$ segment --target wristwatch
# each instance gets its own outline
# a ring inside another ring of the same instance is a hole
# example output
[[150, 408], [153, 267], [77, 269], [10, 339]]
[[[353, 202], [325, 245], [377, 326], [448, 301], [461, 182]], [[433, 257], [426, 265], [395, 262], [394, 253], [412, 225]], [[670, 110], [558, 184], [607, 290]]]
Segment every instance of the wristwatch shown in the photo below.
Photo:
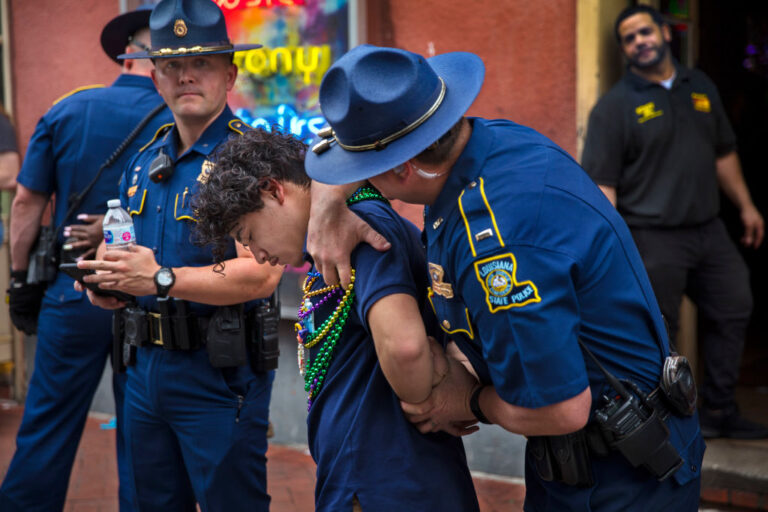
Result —
[[154, 274], [154, 281], [156, 288], [157, 296], [163, 298], [167, 297], [172, 286], [174, 285], [176, 276], [175, 275], [171, 268], [166, 267], [162, 267]]

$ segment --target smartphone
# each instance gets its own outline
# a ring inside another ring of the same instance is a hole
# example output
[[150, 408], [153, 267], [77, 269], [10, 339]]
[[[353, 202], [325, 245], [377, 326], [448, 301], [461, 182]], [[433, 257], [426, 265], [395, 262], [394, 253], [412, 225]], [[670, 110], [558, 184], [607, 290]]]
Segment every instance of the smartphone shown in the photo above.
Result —
[[78, 268], [76, 263], [63, 263], [59, 265], [59, 269], [71, 277], [96, 294], [102, 296], [108, 296], [116, 298], [121, 301], [126, 302], [132, 302], [135, 298], [134, 296], [120, 291], [114, 290], [101, 289], [97, 283], [84, 282], [83, 277], [95, 273], [94, 269], [84, 269]]

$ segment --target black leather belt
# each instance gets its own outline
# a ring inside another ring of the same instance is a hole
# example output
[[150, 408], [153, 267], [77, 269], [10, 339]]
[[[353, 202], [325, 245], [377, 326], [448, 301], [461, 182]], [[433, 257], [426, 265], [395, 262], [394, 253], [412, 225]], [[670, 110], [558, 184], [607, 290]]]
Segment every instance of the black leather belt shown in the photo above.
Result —
[[169, 350], [196, 350], [205, 345], [210, 317], [199, 317], [192, 315], [179, 316], [173, 315], [163, 317], [160, 313], [150, 312], [134, 307], [128, 307], [123, 310], [123, 334], [124, 342], [129, 345], [139, 347], [151, 345], [160, 346]]

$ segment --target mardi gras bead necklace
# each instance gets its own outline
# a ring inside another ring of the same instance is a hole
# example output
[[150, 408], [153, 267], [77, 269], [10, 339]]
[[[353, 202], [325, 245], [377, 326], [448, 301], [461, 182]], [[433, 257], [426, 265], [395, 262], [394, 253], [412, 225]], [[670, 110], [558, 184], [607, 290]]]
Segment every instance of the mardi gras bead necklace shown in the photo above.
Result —
[[[303, 297], [297, 314], [298, 320], [295, 326], [297, 333], [297, 357], [300, 372], [305, 382], [305, 389], [308, 393], [308, 411], [322, 386], [326, 373], [334, 353], [334, 349], [340, 338], [353, 304], [355, 295], [354, 290], [355, 270], [352, 269], [350, 283], [344, 291], [338, 286], [329, 286], [316, 290], [311, 288], [322, 275], [316, 272], [309, 272], [302, 287]], [[347, 201], [347, 206], [361, 201], [373, 199], [388, 202], [374, 187], [366, 186], [358, 189]], [[314, 314], [321, 306], [335, 298], [336, 307], [332, 314], [316, 328], [314, 322]], [[306, 350], [325, 340], [307, 369]], [[323, 295], [315, 304], [310, 298]]]

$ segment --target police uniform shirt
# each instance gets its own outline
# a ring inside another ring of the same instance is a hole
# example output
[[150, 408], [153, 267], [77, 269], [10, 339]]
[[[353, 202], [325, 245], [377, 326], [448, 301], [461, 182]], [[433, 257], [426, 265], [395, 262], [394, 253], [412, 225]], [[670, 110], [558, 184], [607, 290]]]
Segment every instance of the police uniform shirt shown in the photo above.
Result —
[[[37, 193], [56, 196], [53, 225], [60, 226], [69, 207], [67, 199], [83, 190], [96, 174], [101, 166], [130, 132], [152, 108], [162, 102], [150, 78], [122, 73], [109, 88], [98, 86], [77, 91], [57, 101], [39, 121], [30, 140], [17, 182]], [[66, 222], [70, 224], [78, 224], [77, 215], [81, 213], [102, 214], [107, 210], [106, 201], [119, 196], [118, 182], [126, 162], [138, 151], [142, 140], [148, 139], [159, 127], [170, 119], [170, 112], [166, 109], [153, 118], [114, 164], [104, 170], [99, 180], [85, 197], [79, 207]], [[59, 272], [56, 280], [46, 291], [47, 297], [60, 301], [77, 300], [85, 293], [74, 290], [71, 277]], [[58, 242], [63, 241], [61, 234]]]
[[[239, 135], [248, 127], [227, 108], [206, 129], [194, 144], [182, 155], [177, 154], [178, 136], [176, 127], [170, 124], [161, 128], [155, 136], [133, 159], [126, 167], [120, 183], [120, 198], [133, 220], [137, 243], [153, 250], [158, 264], [167, 267], [196, 267], [213, 265], [213, 258], [210, 248], [197, 247], [194, 242], [192, 230], [196, 221], [191, 202], [198, 189], [199, 183], [205, 181], [212, 167], [212, 157], [218, 145], [224, 143], [231, 135]], [[173, 173], [166, 173], [167, 179], [158, 183], [151, 181], [148, 172], [151, 164], [161, 151], [169, 156], [174, 166]], [[191, 313], [202, 316], [209, 316], [215, 310], [214, 306], [190, 302]], [[138, 297], [139, 306], [150, 311], [157, 311], [155, 296]], [[236, 250], [233, 241], [225, 259], [236, 258]]]
[[676, 64], [677, 75], [670, 89], [644, 79], [630, 71], [598, 102], [591, 113], [582, 160], [583, 166], [596, 183], [617, 188], [617, 208], [631, 227], [672, 227], [697, 225], [716, 218], [719, 208], [719, 193], [715, 160], [735, 150], [736, 140], [716, 88], [709, 78], [698, 70], [689, 70]]
[[0, 153], [7, 152], [16, 152], [18, 151], [15, 133], [13, 126], [7, 116], [0, 113]]
[[[435, 203], [426, 210], [425, 227], [431, 286], [430, 297], [442, 328], [454, 338], [476, 368], [483, 383], [492, 384], [502, 399], [514, 405], [535, 409], [567, 400], [591, 385], [594, 408], [609, 389], [600, 370], [582, 354], [576, 339], [581, 338], [604, 366], [617, 377], [631, 379], [647, 392], [657, 387], [668, 346], [662, 319], [640, 258], [627, 227], [610, 203], [570, 156], [546, 138], [532, 130], [508, 121], [474, 119], [472, 135]], [[671, 421], [672, 441], [686, 459], [700, 461], [703, 446], [693, 442], [699, 429], [695, 418]], [[674, 475], [682, 482], [695, 476], [688, 465]]]
[[[307, 418], [310, 451], [317, 465], [316, 511], [351, 510], [353, 494], [357, 496], [365, 512], [404, 510], [479, 510], [461, 439], [443, 433], [422, 435], [404, 417], [397, 397], [382, 372], [368, 325], [365, 320], [372, 305], [386, 296], [401, 293], [411, 295], [423, 304], [427, 283], [423, 250], [417, 229], [380, 201], [369, 200], [352, 205], [351, 209], [387, 238], [394, 246], [389, 251], [379, 252], [362, 243], [352, 254], [352, 264], [356, 271], [354, 304], [333, 354], [323, 386], [314, 400]], [[337, 300], [331, 300], [314, 312], [316, 329], [333, 311]], [[313, 359], [322, 345], [322, 341], [310, 349]], [[312, 289], [325, 287], [321, 279], [317, 279]], [[321, 295], [310, 299], [316, 304], [321, 299]]]

